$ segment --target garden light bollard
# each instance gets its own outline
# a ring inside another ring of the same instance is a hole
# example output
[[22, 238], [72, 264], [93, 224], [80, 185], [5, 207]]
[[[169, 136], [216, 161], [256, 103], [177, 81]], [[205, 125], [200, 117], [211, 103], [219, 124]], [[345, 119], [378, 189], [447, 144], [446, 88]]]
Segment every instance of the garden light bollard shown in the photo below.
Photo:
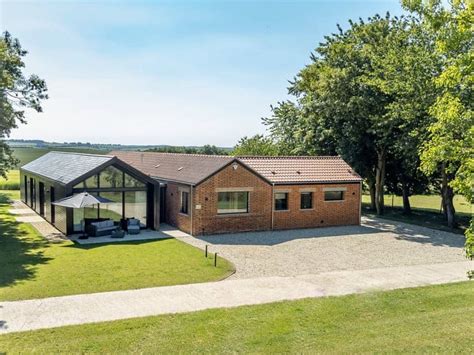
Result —
[[214, 266], [217, 267], [217, 253], [215, 253], [214, 256]]
[[207, 259], [208, 255], [208, 246], [206, 243], [205, 248], [205, 256]]

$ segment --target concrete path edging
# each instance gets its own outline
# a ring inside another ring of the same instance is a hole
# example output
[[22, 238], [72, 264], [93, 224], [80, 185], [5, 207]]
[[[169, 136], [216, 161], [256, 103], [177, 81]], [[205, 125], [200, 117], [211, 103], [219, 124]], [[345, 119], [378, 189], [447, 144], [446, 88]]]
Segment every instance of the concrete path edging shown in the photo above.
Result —
[[469, 261], [461, 262], [349, 271], [335, 271], [312, 275], [305, 275], [290, 277], [266, 277], [250, 279], [241, 279], [204, 283], [78, 295], [9, 302], [0, 302], [0, 334], [14, 332], [132, 318], [156, 315], [197, 311], [207, 309], [243, 306], [314, 297], [334, 296], [383, 290], [465, 281], [467, 270], [474, 269], [474, 263]]

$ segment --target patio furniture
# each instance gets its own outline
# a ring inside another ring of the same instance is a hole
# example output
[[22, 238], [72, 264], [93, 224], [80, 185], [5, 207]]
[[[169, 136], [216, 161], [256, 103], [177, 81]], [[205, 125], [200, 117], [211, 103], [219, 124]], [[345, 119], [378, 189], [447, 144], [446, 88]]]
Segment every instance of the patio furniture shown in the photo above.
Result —
[[[76, 209], [83, 208], [94, 205], [98, 206], [102, 203], [109, 203], [114, 201], [98, 196], [91, 195], [87, 192], [84, 192], [77, 194], [60, 199], [51, 203], [54, 205], [63, 207]], [[80, 239], [87, 239], [85, 234], [93, 236], [107, 235], [111, 233], [111, 230], [104, 234], [97, 235], [97, 230], [101, 228], [104, 229], [101, 233], [105, 233], [105, 224], [100, 226], [93, 226], [94, 222], [88, 224], [86, 219], [81, 220], [81, 227], [83, 234]], [[113, 226], [113, 220], [112, 223]]]
[[103, 221], [89, 223], [91, 224], [85, 228], [88, 235], [95, 237], [110, 235], [114, 232], [116, 232], [119, 228], [118, 224], [114, 223], [114, 221], [112, 220], [107, 220]]
[[112, 238], [124, 238], [125, 234], [125, 231], [121, 229], [116, 229], [118, 230], [113, 231], [111, 237]]
[[131, 218], [127, 220], [127, 232], [130, 234], [139, 234], [140, 232], [140, 220], [139, 220], [135, 218]]

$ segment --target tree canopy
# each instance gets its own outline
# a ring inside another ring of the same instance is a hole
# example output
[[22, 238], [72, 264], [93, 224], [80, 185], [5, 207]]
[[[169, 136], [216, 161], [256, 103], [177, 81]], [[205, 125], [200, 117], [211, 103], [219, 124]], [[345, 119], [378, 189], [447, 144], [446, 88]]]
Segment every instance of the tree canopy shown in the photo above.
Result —
[[262, 135], [256, 135], [252, 137], [244, 137], [240, 139], [238, 143], [235, 147], [232, 154], [235, 156], [273, 156], [280, 155], [279, 147], [269, 138]]
[[10, 148], [4, 140], [10, 136], [11, 130], [15, 128], [20, 124], [26, 124], [26, 115], [25, 110], [30, 109], [38, 112], [42, 112], [41, 101], [48, 98], [46, 85], [45, 81], [34, 74], [27, 77], [24, 72], [25, 65], [22, 58], [26, 56], [27, 51], [22, 48], [18, 39], [12, 37], [9, 32], [4, 32], [0, 38], [0, 65], [1, 69], [0, 82], [0, 176], [6, 177], [6, 172], [15, 166], [16, 161]]
[[349, 29], [345, 30], [338, 26], [339, 32], [326, 37], [324, 42], [319, 44], [311, 58], [311, 63], [300, 71], [292, 82], [289, 91], [295, 98], [295, 102], [283, 102], [272, 108], [273, 116], [264, 119], [272, 137], [292, 154], [339, 154], [351, 164], [367, 181], [378, 213], [383, 214], [383, 196], [388, 160], [403, 162], [397, 165], [399, 173], [390, 175], [408, 190], [416, 176], [413, 172], [418, 168], [419, 159], [413, 159], [430, 123], [428, 110], [437, 95], [431, 81], [439, 66], [437, 58], [433, 53], [433, 41], [413, 18], [387, 16], [383, 17], [377, 15], [365, 21], [349, 22]]

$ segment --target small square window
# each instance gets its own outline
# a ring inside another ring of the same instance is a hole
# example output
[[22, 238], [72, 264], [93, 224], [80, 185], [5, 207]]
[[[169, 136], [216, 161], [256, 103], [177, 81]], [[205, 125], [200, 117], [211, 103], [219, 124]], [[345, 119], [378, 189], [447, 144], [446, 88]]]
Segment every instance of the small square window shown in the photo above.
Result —
[[325, 191], [324, 195], [325, 201], [339, 201], [344, 200], [344, 191]]
[[184, 214], [188, 214], [189, 210], [189, 192], [185, 191], [181, 191], [180, 212]]
[[312, 209], [313, 207], [313, 193], [311, 192], [302, 192], [301, 195], [301, 201], [300, 208], [303, 209]]
[[278, 192], [280, 193], [275, 193], [275, 210], [288, 210], [288, 193], [282, 193]]

